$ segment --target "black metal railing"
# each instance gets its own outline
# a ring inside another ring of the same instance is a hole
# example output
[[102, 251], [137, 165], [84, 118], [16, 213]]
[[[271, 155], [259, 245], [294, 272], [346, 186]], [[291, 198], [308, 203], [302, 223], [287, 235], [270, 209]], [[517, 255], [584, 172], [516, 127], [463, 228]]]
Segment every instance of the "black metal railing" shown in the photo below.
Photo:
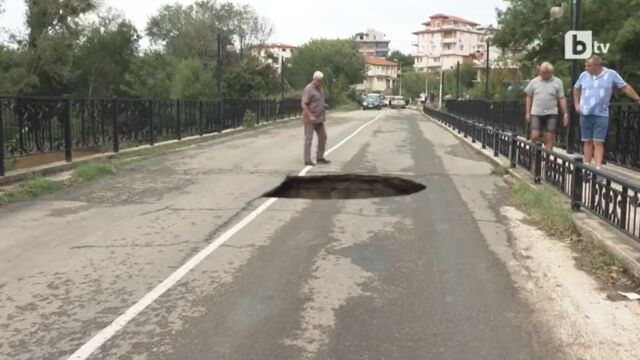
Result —
[[[640, 170], [640, 142], [635, 139], [640, 138], [640, 107], [636, 104], [627, 104], [617, 103], [610, 106], [610, 124], [606, 144], [606, 161], [619, 165]], [[525, 121], [525, 101], [497, 101], [475, 100], [446, 100], [446, 112], [505, 131], [513, 132], [527, 138], [529, 129]], [[579, 121], [573, 113], [574, 118], [571, 122], [572, 129], [560, 128], [555, 135], [555, 143], [571, 152], [581, 153]]]
[[500, 129], [476, 120], [471, 120], [446, 112], [442, 112], [429, 107], [424, 107], [424, 112], [428, 115], [485, 147], [493, 149], [494, 157], [503, 156], [509, 159], [512, 167], [520, 167], [530, 172], [536, 184], [543, 182], [551, 186], [569, 199], [573, 210], [586, 209], [639, 242], [640, 238], [640, 186], [621, 178], [604, 172], [584, 163], [581, 156], [574, 157], [547, 150], [519, 136], [516, 131]]
[[248, 110], [254, 112], [256, 124], [297, 116], [301, 114], [300, 99], [288, 98], [278, 100], [266, 99], [223, 99], [219, 101], [123, 99], [82, 99], [63, 97], [32, 97], [0, 96], [0, 176], [4, 176], [7, 165], [29, 156], [57, 153], [64, 154], [65, 161], [71, 161], [78, 152], [118, 152], [122, 148], [131, 147], [187, 137], [207, 134], [242, 127], [245, 114]]

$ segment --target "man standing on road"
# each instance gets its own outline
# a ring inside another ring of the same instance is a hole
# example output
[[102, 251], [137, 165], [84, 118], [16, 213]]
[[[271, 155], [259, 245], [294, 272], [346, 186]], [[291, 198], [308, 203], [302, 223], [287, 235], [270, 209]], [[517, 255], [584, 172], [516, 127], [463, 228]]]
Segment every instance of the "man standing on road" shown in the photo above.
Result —
[[604, 144], [607, 135], [609, 123], [609, 106], [614, 87], [621, 90], [629, 97], [640, 104], [640, 98], [634, 89], [626, 83], [616, 71], [607, 68], [602, 65], [602, 59], [595, 55], [586, 60], [586, 71], [581, 74], [575, 85], [574, 100], [576, 111], [580, 113], [581, 117], [580, 121], [581, 137], [584, 144], [584, 163], [590, 163], [594, 158], [596, 167], [600, 170], [604, 157]]
[[558, 106], [559, 102], [562, 109], [563, 117], [563, 126], [566, 127], [569, 122], [569, 116], [567, 103], [564, 92], [563, 81], [553, 75], [554, 66], [549, 62], [545, 62], [539, 66], [539, 76], [535, 78], [529, 83], [525, 89], [527, 95], [526, 100], [526, 121], [530, 124], [531, 132], [531, 141], [535, 143], [539, 140], [541, 132], [544, 132], [544, 145], [546, 149], [553, 150], [553, 136], [556, 129], [559, 115]]
[[324, 158], [325, 148], [327, 140], [327, 136], [324, 123], [326, 119], [325, 110], [325, 97], [321, 87], [322, 80], [324, 76], [320, 71], [315, 71], [312, 82], [305, 87], [302, 97], [302, 103], [304, 127], [304, 163], [308, 166], [314, 166], [315, 164], [311, 159], [311, 149], [314, 131], [318, 136], [317, 159], [317, 164], [328, 164], [331, 162]]

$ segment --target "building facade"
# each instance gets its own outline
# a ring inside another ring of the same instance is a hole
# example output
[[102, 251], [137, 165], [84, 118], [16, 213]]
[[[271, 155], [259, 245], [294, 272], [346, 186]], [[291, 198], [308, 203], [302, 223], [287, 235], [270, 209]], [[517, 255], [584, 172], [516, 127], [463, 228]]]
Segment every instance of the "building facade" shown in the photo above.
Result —
[[385, 58], [389, 55], [390, 51], [389, 45], [391, 41], [386, 39], [384, 33], [369, 28], [365, 33], [358, 33], [353, 36], [352, 39], [357, 45], [359, 52], [364, 56]]
[[364, 82], [356, 88], [359, 90], [369, 93], [375, 92], [378, 93], [389, 94], [391, 93], [396, 81], [398, 81], [399, 69], [399, 64], [380, 57], [364, 56], [367, 71]]
[[282, 69], [282, 64], [290, 60], [294, 53], [295, 53], [296, 47], [291, 45], [279, 43], [272, 44], [267, 44], [259, 45], [252, 47], [251, 52], [265, 62], [270, 64], [280, 73]]
[[[463, 63], [473, 62], [474, 58], [485, 54], [487, 38], [492, 34], [493, 28], [483, 28], [477, 23], [451, 15], [437, 14], [430, 17], [428, 21], [424, 23], [424, 29], [413, 33], [417, 38], [414, 44], [416, 51], [414, 55], [414, 66], [418, 71], [448, 69], [454, 68], [458, 62]], [[491, 58], [497, 58], [499, 54], [497, 51], [489, 54]]]

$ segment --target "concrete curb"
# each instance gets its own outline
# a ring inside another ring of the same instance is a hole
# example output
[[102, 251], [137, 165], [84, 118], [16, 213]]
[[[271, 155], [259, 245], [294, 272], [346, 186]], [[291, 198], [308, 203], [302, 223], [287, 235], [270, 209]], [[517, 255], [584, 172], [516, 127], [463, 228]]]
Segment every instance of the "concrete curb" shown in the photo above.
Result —
[[217, 133], [212, 133], [187, 137], [180, 140], [171, 140], [154, 144], [122, 149], [119, 153], [108, 152], [79, 158], [69, 163], [62, 161], [52, 163], [40, 166], [9, 172], [4, 176], [0, 178], [0, 186], [4, 186], [23, 181], [34, 175], [48, 176], [58, 173], [72, 170], [81, 165], [91, 161], [110, 160], [117, 159], [147, 150], [167, 148], [171, 145], [180, 145], [180, 148], [186, 147], [201, 143], [212, 141], [234, 135], [238, 135], [262, 128], [267, 128], [286, 124], [301, 119], [301, 117], [295, 117], [291, 118], [262, 123], [253, 128], [238, 128], [230, 129]]
[[[628, 272], [637, 279], [640, 279], [640, 244], [635, 241], [625, 234], [587, 211], [572, 212], [572, 221], [578, 232], [584, 239], [602, 247], [625, 267]], [[477, 147], [462, 135], [425, 114], [421, 114], [451, 133], [467, 145], [473, 148], [479, 154], [485, 157], [491, 162], [496, 165], [509, 167], [508, 173], [511, 177], [536, 189], [539, 188], [525, 175], [521, 174], [515, 169], [510, 167], [510, 161], [502, 157], [497, 158], [493, 156], [493, 151], [484, 150]], [[539, 186], [548, 186], [544, 184]]]

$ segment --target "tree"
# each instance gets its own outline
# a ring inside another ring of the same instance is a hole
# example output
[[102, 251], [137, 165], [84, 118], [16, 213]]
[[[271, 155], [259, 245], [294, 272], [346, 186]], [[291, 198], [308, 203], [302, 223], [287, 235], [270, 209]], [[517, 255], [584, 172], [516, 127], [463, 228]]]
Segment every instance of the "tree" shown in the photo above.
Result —
[[223, 96], [234, 98], [259, 98], [276, 94], [280, 88], [280, 81], [275, 70], [271, 65], [264, 63], [257, 57], [249, 54], [245, 54], [232, 57], [224, 68], [223, 75]]
[[171, 84], [171, 98], [199, 100], [212, 99], [215, 89], [215, 81], [211, 72], [203, 67], [202, 63], [195, 59], [180, 60], [177, 65]]
[[28, 93], [34, 90], [38, 85], [38, 80], [36, 76], [28, 73], [27, 69], [24, 65], [26, 60], [26, 53], [22, 51], [5, 47], [0, 44], [0, 94], [5, 94]]
[[407, 54], [403, 54], [403, 53], [397, 50], [392, 52], [391, 52], [387, 58], [387, 60], [398, 62], [403, 72], [405, 72], [413, 70], [414, 60], [413, 56]]
[[[570, 0], [507, 0], [508, 6], [505, 10], [498, 10], [498, 21], [500, 29], [492, 41], [501, 47], [525, 51], [524, 61], [530, 69], [543, 61], [550, 61], [556, 64], [569, 63], [564, 58], [564, 35], [570, 28]], [[598, 42], [612, 44], [608, 54], [601, 54], [608, 66], [614, 67], [631, 82], [640, 82], [640, 60], [637, 55], [640, 50], [640, 0], [583, 0], [582, 19], [582, 28], [591, 30]], [[561, 2], [566, 10], [564, 17], [558, 20], [550, 20], [549, 9]], [[556, 66], [558, 75], [568, 78], [569, 66]]]
[[364, 80], [365, 64], [354, 43], [348, 40], [314, 40], [298, 48], [291, 61], [292, 68], [288, 70], [288, 81], [296, 88], [300, 89], [309, 83], [314, 72], [318, 70], [324, 72], [324, 85], [329, 96], [342, 100], [348, 88], [352, 85], [360, 83]]
[[217, 36], [220, 31], [224, 34], [224, 42], [234, 42], [242, 52], [249, 45], [266, 41], [272, 35], [273, 27], [264, 19], [258, 16], [254, 9], [247, 5], [238, 6], [230, 2], [220, 2], [213, 0], [202, 0], [186, 6], [180, 4], [166, 5], [154, 16], [149, 20], [146, 31], [152, 42], [163, 47], [167, 54], [179, 58], [190, 59], [194, 58], [209, 62], [215, 60], [217, 45]]
[[149, 52], [140, 57], [136, 58], [124, 77], [123, 83], [120, 88], [123, 94], [136, 98], [169, 99], [172, 93], [173, 80], [177, 65], [177, 60], [159, 52]]
[[26, 22], [28, 29], [27, 39], [18, 44], [26, 48], [27, 56], [26, 60], [28, 73], [34, 75], [38, 78], [38, 88], [33, 90], [37, 93], [46, 95], [68, 93], [71, 89], [71, 82], [73, 78], [73, 70], [72, 65], [75, 46], [81, 32], [80, 17], [96, 9], [97, 0], [53, 0], [47, 1], [27, 0], [27, 17]]
[[126, 74], [137, 55], [139, 35], [135, 27], [120, 15], [111, 11], [99, 15], [98, 21], [90, 25], [82, 42], [79, 47], [75, 57], [74, 66], [78, 71], [75, 90], [78, 95], [93, 97], [109, 97], [113, 95], [122, 95], [120, 88]]

